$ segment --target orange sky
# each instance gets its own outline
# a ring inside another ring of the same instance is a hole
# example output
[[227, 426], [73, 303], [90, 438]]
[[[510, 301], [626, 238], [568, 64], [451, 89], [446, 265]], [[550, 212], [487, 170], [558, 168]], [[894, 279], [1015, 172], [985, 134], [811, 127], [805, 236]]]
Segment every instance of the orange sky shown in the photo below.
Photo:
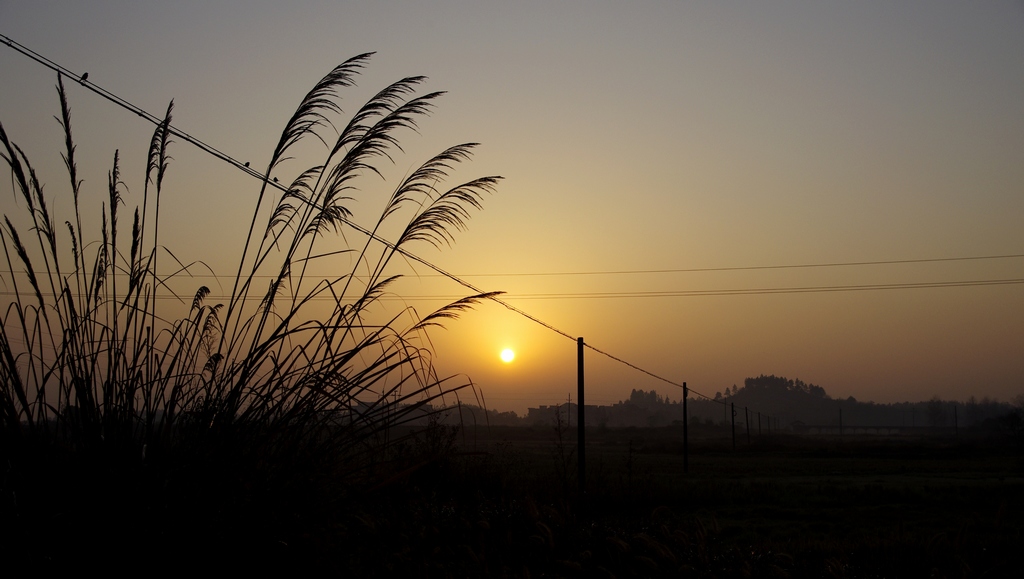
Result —
[[[333, 2], [177, 2], [140, 6], [133, 2], [0, 2], [0, 31], [155, 114], [176, 101], [175, 125], [240, 159], [265, 165], [283, 125], [303, 94], [332, 66], [362, 51], [378, 52], [344, 103], [348, 113], [385, 84], [412, 73], [430, 76], [427, 90], [448, 90], [434, 114], [401, 142], [406, 152], [384, 176], [401, 177], [426, 156], [458, 142], [479, 141], [478, 155], [458, 176], [503, 175], [504, 182], [450, 250], [421, 249], [420, 255], [488, 290], [507, 290], [509, 302], [567, 333], [661, 375], [711, 395], [750, 376], [773, 373], [822, 385], [831, 395], [883, 402], [976, 396], [1009, 399], [1024, 391], [1024, 285], [774, 294], [636, 297], [637, 293], [936, 283], [1024, 278], [1023, 258], [847, 266], [660, 273], [599, 273], [886, 261], [1024, 254], [1024, 114], [1024, 10], [1019, 2], [857, 2], [673, 2], [371, 3], [355, 7]], [[439, 370], [470, 375], [492, 407], [517, 409], [564, 400], [575, 388], [575, 343], [491, 303], [433, 335]], [[230, 167], [178, 142], [169, 176], [168, 245], [187, 261], [200, 259], [227, 275], [240, 244], [258, 185]], [[66, 194], [53, 73], [0, 46], [0, 122], [32, 159], [51, 194]], [[85, 189], [102, 200], [110, 158], [120, 148], [127, 187], [138, 193], [151, 126], [73, 84], [69, 89]], [[588, 352], [588, 380], [594, 403], [622, 400], [635, 387], [679, 395], [667, 386]], [[368, 179], [353, 209], [359, 222], [370, 224], [391, 184]], [[455, 296], [461, 289], [442, 279], [424, 277], [408, 281], [406, 295]], [[506, 346], [518, 352], [513, 364], [502, 364], [497, 355]], [[566, 297], [612, 291], [633, 297]], [[2, 191], [4, 213], [14, 210], [13, 195]], [[410, 301], [423, 311], [441, 302]]]

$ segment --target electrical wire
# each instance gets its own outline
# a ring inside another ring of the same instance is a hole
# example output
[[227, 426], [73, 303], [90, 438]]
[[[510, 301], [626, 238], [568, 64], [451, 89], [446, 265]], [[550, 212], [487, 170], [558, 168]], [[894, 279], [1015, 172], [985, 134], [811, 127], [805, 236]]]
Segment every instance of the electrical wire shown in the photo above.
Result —
[[[540, 300], [585, 299], [648, 298], [696, 297], [750, 295], [766, 295], [845, 292], [887, 290], [993, 286], [1024, 284], [1024, 278], [969, 280], [830, 286], [778, 287], [699, 290], [676, 290], [656, 292], [600, 292], [578, 293], [514, 294], [503, 294], [503, 300], [529, 299]], [[417, 295], [389, 296], [385, 295], [378, 298], [384, 301], [452, 301], [465, 296], [453, 295]], [[308, 301], [335, 301], [333, 296], [313, 296]], [[206, 300], [229, 300], [230, 296], [208, 294]], [[180, 296], [163, 294], [154, 296], [158, 299], [173, 299], [184, 301]], [[11, 296], [16, 295], [12, 290], [0, 291], [0, 296]], [[246, 299], [257, 301], [265, 299], [261, 296], [250, 296]]]
[[1012, 259], [1024, 258], [1024, 254], [1002, 254], [992, 255], [931, 258], [890, 260], [815, 263], [797, 264], [784, 264], [753, 266], [734, 266], [670, 269], [624, 270], [569, 271], [561, 272], [523, 272], [499, 273], [460, 274], [461, 277], [517, 277], [540, 276], [580, 276], [625, 275], [683, 273], [747, 271], [767, 270], [824, 268], [905, 264], [917, 264], [966, 261]]
[[[484, 277], [558, 277], [581, 276], [626, 275], [709, 272], [748, 271], [790, 269], [821, 268], [902, 264], [912, 264], [1013, 259], [1024, 258], [1024, 254], [991, 255], [891, 260], [813, 263], [805, 264], [782, 264], [759, 266], [731, 266], [698, 268], [635, 270], [609, 270], [546, 272], [520, 272], [455, 274], [461, 278]], [[228, 279], [228, 276], [214, 274], [191, 274], [190, 277], [201, 278]], [[440, 274], [421, 274], [416, 277], [427, 278], [432, 277], [447, 277]], [[275, 278], [276, 276], [268, 274], [256, 274], [253, 278]], [[117, 272], [116, 275], [128, 276], [127, 272]], [[362, 279], [358, 275], [353, 279]], [[9, 270], [1, 273], [11, 273]]]
[[1024, 278], [965, 280], [949, 281], [825, 286], [809, 286], [691, 290], [607, 292], [559, 293], [533, 294], [507, 294], [504, 299], [534, 299], [538, 300], [573, 299], [651, 298], [719, 296], [820, 293], [912, 289], [994, 286], [1024, 284]]

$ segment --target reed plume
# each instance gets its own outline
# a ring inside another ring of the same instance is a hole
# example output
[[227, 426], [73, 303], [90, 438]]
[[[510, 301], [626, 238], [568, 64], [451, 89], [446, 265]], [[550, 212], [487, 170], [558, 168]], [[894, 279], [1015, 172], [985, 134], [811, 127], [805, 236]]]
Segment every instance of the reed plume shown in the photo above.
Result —
[[[419, 417], [471, 382], [465, 379], [437, 376], [425, 332], [495, 293], [471, 295], [423, 316], [409, 306], [394, 312], [384, 303], [402, 277], [391, 263], [409, 245], [448, 246], [501, 178], [484, 176], [447, 189], [442, 186], [459, 164], [469, 160], [474, 144], [457, 145], [431, 157], [395, 186], [367, 241], [353, 247], [351, 200], [364, 193], [366, 176], [383, 176], [382, 166], [400, 152], [400, 132], [416, 128], [442, 92], [418, 93], [425, 77], [406, 77], [382, 89], [345, 121], [339, 99], [372, 55], [362, 53], [333, 69], [307, 93], [286, 125], [266, 167], [226, 302], [210, 304], [211, 289], [200, 285], [189, 298], [175, 290], [196, 270], [207, 268], [203, 260], [182, 262], [163, 244], [161, 208], [173, 145], [172, 102], [150, 139], [140, 205], [129, 207], [119, 153], [115, 151], [99, 213], [98, 242], [86, 240], [83, 224], [88, 195], [78, 174], [69, 102], [61, 76], [57, 82], [65, 164], [73, 201], [73, 213], [59, 229], [29, 159], [0, 126], [0, 150], [25, 213], [5, 216], [1, 237], [8, 273], [2, 281], [12, 293], [0, 326], [0, 421], [5, 455], [29, 437], [81, 450], [103, 449], [133, 457], [168, 455], [184, 448], [231, 449], [239, 443], [264, 457], [318, 456], [354, 476], [371, 463], [386, 430]], [[294, 146], [309, 140], [322, 144], [324, 158], [293, 175], [284, 173]], [[342, 257], [350, 264], [341, 274], [314, 276], [320, 262], [336, 266]], [[121, 232], [123, 210], [133, 211], [128, 241]], [[396, 240], [381, 242], [382, 231], [399, 231]], [[269, 273], [271, 281], [263, 287], [256, 281]]]

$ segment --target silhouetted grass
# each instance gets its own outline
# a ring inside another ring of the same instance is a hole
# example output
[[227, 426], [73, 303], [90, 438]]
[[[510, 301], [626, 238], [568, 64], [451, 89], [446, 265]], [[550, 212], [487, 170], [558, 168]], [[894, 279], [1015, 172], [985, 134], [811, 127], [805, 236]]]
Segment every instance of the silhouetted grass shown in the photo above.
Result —
[[[60, 76], [57, 85], [73, 214], [58, 217], [26, 153], [0, 128], [0, 141], [21, 212], [4, 215], [2, 242], [8, 272], [1, 280], [9, 296], [0, 328], [0, 453], [4, 461], [0, 506], [7, 540], [34, 556], [70, 564], [78, 557], [118, 557], [108, 549], [116, 541], [132, 544], [121, 560], [182, 550], [191, 560], [202, 549], [238, 549], [267, 556], [282, 548], [348, 490], [376, 485], [387, 474], [397, 426], [422, 416], [470, 383], [434, 372], [425, 332], [492, 294], [472, 295], [423, 316], [410, 307], [393, 312], [383, 302], [401, 276], [390, 265], [411, 244], [447, 245], [500, 178], [484, 177], [445, 187], [453, 168], [469, 158], [474, 144], [461, 144], [442, 151], [395, 185], [373, 232], [399, 231], [389, 243], [345, 237], [350, 201], [399, 148], [400, 135], [428, 113], [440, 93], [417, 94], [424, 77], [407, 77], [384, 88], [340, 125], [339, 91], [350, 86], [370, 55], [364, 53], [337, 66], [306, 95], [284, 129], [265, 171], [226, 303], [209, 303], [210, 289], [204, 286], [185, 296], [174, 292], [204, 261], [182, 262], [162, 243], [167, 229], [161, 214], [173, 143], [172, 104], [151, 138], [140, 203], [128, 215], [119, 157], [115, 151], [106, 190], [98, 204], [84, 191], [78, 173], [69, 102]], [[282, 164], [299, 142], [323, 142], [325, 157], [293, 176]], [[83, 225], [91, 211], [99, 215], [100, 229], [90, 236]], [[338, 271], [326, 278], [311, 271]]]

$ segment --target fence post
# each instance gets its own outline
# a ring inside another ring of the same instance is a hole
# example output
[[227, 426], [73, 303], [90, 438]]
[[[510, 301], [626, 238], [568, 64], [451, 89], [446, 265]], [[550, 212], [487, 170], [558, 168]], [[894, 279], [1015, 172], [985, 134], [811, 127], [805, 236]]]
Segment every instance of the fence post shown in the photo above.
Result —
[[578, 461], [578, 490], [581, 496], [585, 493], [586, 486], [585, 441], [585, 408], [584, 385], [584, 338], [580, 336], [577, 340], [578, 352], [578, 445], [577, 453]]
[[839, 434], [842, 439], [843, 436], [843, 428], [842, 409], [840, 405], [839, 410]]
[[683, 382], [683, 412], [684, 448], [683, 447], [684, 474], [688, 474], [688, 410], [687, 406], [688, 396], [688, 390], [687, 383]]
[[745, 415], [746, 434], [748, 446], [749, 446], [751, 441], [750, 434], [750, 427], [749, 414], [748, 407], [744, 407]]
[[761, 429], [761, 413], [759, 412], [757, 413], [758, 417], [758, 432], [759, 438], [762, 434]]
[[737, 449], [736, 448], [736, 442], [735, 423], [736, 413], [735, 406], [734, 402], [730, 403], [731, 409], [731, 422], [732, 436], [733, 450]]

